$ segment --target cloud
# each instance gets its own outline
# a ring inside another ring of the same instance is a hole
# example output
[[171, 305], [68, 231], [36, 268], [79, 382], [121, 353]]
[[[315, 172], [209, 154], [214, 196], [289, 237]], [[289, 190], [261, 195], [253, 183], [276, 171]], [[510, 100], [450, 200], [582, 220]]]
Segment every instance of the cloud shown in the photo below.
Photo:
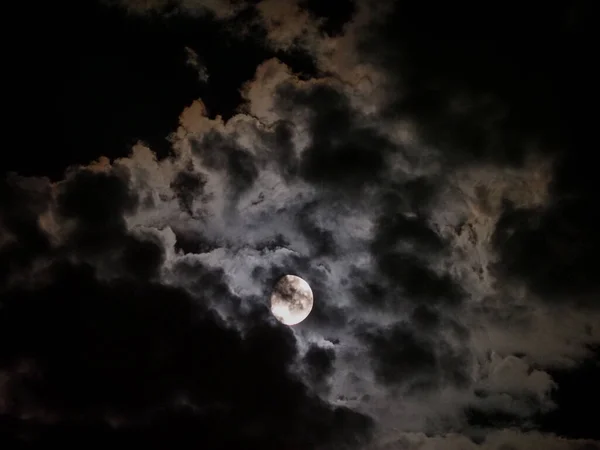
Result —
[[539, 448], [558, 450], [591, 450], [598, 448], [596, 442], [588, 440], [571, 440], [558, 438], [554, 435], [532, 432], [522, 433], [511, 429], [491, 433], [480, 442], [476, 443], [465, 437], [457, 434], [440, 437], [429, 437], [422, 434], [407, 434], [396, 440], [384, 444], [375, 448], [383, 450], [410, 450], [414, 449], [427, 450], [452, 450], [456, 449], [467, 450], [521, 450]]
[[316, 23], [307, 12], [300, 7], [296, 1], [282, 2], [274, 0], [265, 0], [257, 3], [257, 8], [260, 13], [268, 34], [268, 39], [275, 45], [282, 48], [289, 48], [305, 39], [311, 39], [310, 35], [317, 33]]
[[[164, 252], [161, 242], [126, 228], [124, 215], [133, 214], [138, 206], [137, 197], [129, 188], [128, 172], [117, 164], [105, 173], [84, 169], [74, 171], [56, 187], [55, 203], [51, 205], [64, 225], [61, 243], [47, 252], [48, 264], [43, 274], [46, 282], [36, 287], [23, 283], [4, 289], [1, 313], [3, 394], [1, 414], [28, 420], [33, 434], [48, 423], [117, 423], [129, 428], [146, 430], [156, 422], [159, 430], [166, 413], [184, 414], [194, 424], [194, 436], [202, 429], [202, 442], [215, 448], [219, 445], [283, 446], [292, 443], [309, 449], [320, 442], [330, 442], [368, 429], [370, 420], [346, 409], [329, 406], [310, 392], [289, 369], [297, 354], [295, 339], [291, 330], [268, 319], [262, 306], [253, 309], [262, 319], [242, 332], [213, 313], [211, 304], [236, 297], [227, 290], [222, 272], [203, 278], [207, 286], [196, 285], [192, 293], [180, 287], [162, 284], [157, 277], [163, 262]], [[343, 433], [331, 431], [348, 419], [354, 426]], [[200, 267], [194, 267], [194, 276], [200, 274]], [[145, 439], [133, 431], [135, 440]], [[43, 257], [39, 252], [31, 257]]]
[[209, 80], [209, 75], [205, 66], [201, 62], [197, 53], [192, 49], [188, 47], [184, 48], [186, 55], [186, 64], [192, 68], [197, 72], [199, 81], [205, 83]]
[[[0, 424], [37, 442], [80, 443], [91, 437], [108, 445], [116, 442], [173, 444], [172, 439], [186, 439], [209, 448], [340, 448], [347, 446], [393, 449], [430, 448], [585, 448], [594, 445], [531, 431], [539, 417], [555, 408], [556, 370], [576, 367], [600, 341], [594, 272], [595, 234], [584, 213], [593, 200], [564, 181], [564, 150], [548, 147], [554, 132], [544, 134], [541, 124], [554, 124], [552, 114], [533, 119], [511, 114], [522, 106], [531, 112], [540, 90], [529, 103], [514, 93], [503, 96], [509, 85], [484, 71], [481, 87], [476, 82], [480, 74], [451, 43], [451, 61], [429, 64], [394, 22], [402, 11], [371, 8], [370, 2], [357, 2], [354, 15], [341, 32], [323, 35], [323, 22], [301, 4], [257, 3], [268, 44], [283, 52], [301, 48], [323, 73], [308, 80], [278, 58], [266, 59], [240, 90], [243, 101], [234, 117], [210, 116], [201, 98], [182, 109], [178, 127], [169, 137], [173, 153], [162, 159], [140, 142], [128, 157], [69, 168], [61, 182], [10, 175], [0, 186], [0, 343]], [[315, 294], [315, 308], [307, 321], [290, 330], [269, 315], [266, 299], [276, 279], [287, 272], [307, 278]], [[250, 6], [231, 2], [175, 2], [176, 13], [212, 13], [217, 22], [235, 17]], [[165, 12], [166, 2], [120, 2], [135, 13]], [[70, 438], [53, 437], [51, 427], [61, 428]], [[586, 236], [585, 245], [568, 245], [575, 236]], [[463, 85], [456, 71], [466, 70], [470, 83]], [[202, 56], [189, 49], [194, 68]]]
[[235, 15], [240, 9], [240, 2], [225, 0], [124, 0], [102, 0], [108, 4], [115, 4], [120, 6], [130, 13], [137, 14], [152, 14], [156, 13], [163, 14], [172, 14], [180, 11], [186, 14], [197, 15], [210, 14], [214, 15], [217, 19], [226, 19]]

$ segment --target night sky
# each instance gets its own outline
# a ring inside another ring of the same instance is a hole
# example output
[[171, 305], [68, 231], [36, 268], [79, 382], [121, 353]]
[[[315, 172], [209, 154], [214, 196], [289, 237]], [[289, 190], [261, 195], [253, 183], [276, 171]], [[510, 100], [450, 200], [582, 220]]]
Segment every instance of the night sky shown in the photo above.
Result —
[[[5, 110], [12, 124], [2, 152], [0, 188], [0, 448], [45, 448], [52, 446], [108, 449], [121, 444], [146, 448], [229, 450], [591, 450], [600, 448], [600, 246], [596, 152], [595, 59], [591, 1], [557, 2], [539, 7], [484, 2], [482, 7], [423, 1], [327, 0], [90, 0], [22, 4], [11, 17], [23, 30], [9, 41]], [[305, 321], [290, 327], [276, 321], [268, 307], [275, 281], [289, 273], [307, 280], [314, 294], [314, 309]]]

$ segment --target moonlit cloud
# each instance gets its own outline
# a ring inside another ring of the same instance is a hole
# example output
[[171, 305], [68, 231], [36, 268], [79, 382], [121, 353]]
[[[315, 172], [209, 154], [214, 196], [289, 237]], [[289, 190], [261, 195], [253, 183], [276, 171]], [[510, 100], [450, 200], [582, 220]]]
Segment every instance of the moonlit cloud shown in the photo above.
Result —
[[[201, 98], [182, 106], [178, 126], [169, 137], [172, 154], [160, 159], [151, 147], [139, 142], [127, 158], [104, 159], [69, 169], [61, 182], [12, 175], [2, 182], [0, 216], [0, 261], [3, 299], [0, 311], [0, 340], [17, 339], [21, 347], [0, 360], [0, 414], [71, 426], [82, 417], [132, 428], [168, 411], [200, 418], [201, 427], [215, 443], [227, 429], [210, 430], [216, 420], [230, 420], [239, 429], [228, 443], [296, 444], [301, 448], [355, 448], [379, 450], [444, 449], [524, 449], [589, 450], [595, 444], [533, 431], [527, 424], [555, 407], [553, 369], [576, 366], [600, 343], [600, 310], [589, 301], [575, 307], [568, 289], [548, 293], [538, 286], [537, 274], [512, 262], [522, 249], [507, 244], [529, 228], [540, 229], [553, 215], [561, 200], [554, 195], [556, 156], [522, 138], [518, 164], [510, 158], [484, 156], [507, 143], [496, 140], [496, 103], [454, 102], [455, 116], [481, 113], [469, 126], [492, 137], [473, 153], [452, 129], [437, 141], [428, 134], [439, 126], [437, 119], [396, 111], [399, 102], [412, 101], [387, 63], [365, 57], [365, 33], [380, 25], [387, 11], [374, 9], [370, 2], [357, 2], [355, 15], [338, 36], [323, 36], [319, 22], [298, 2], [261, 1], [256, 6], [269, 45], [280, 51], [298, 47], [309, 53], [324, 75], [306, 79], [277, 57], [264, 60], [241, 89], [243, 102], [231, 119], [210, 115]], [[295, 329], [284, 327], [268, 315], [268, 296], [275, 280], [289, 272], [309, 281], [316, 301], [311, 316]], [[244, 2], [174, 2], [185, 15], [206, 11], [226, 21], [245, 9]], [[169, 2], [118, 2], [132, 13], [162, 12]], [[211, 81], [197, 53], [187, 47], [188, 63], [205, 83]], [[315, 427], [315, 439], [301, 436], [306, 427]], [[73, 370], [66, 380], [61, 377], [60, 363]], [[508, 417], [506, 427], [488, 417]], [[104, 393], [105, 378], [117, 387]], [[45, 336], [46, 343], [32, 338], [34, 331]], [[55, 307], [41, 301], [44, 296], [57, 303]], [[149, 381], [128, 392], [141, 378]], [[53, 322], [65, 329], [56, 334]], [[31, 385], [44, 395], [32, 395]]]

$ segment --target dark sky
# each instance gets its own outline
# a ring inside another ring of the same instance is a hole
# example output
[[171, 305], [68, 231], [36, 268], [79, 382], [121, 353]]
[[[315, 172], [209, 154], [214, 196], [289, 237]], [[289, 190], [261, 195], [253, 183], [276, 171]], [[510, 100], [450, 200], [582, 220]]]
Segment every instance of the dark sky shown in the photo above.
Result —
[[[493, 4], [476, 7], [413, 1], [211, 0], [101, 0], [20, 5], [13, 17], [22, 30], [10, 40], [6, 111], [12, 122], [2, 159], [0, 189], [0, 447], [40, 448], [53, 445], [105, 448], [119, 444], [164, 448], [315, 450], [512, 449], [548, 448], [578, 450], [599, 448], [596, 414], [600, 400], [600, 297], [594, 93], [595, 82], [591, 2], [561, 2], [539, 8]], [[305, 321], [291, 328], [276, 322], [268, 310], [268, 296], [278, 277], [293, 273], [307, 280], [315, 295], [315, 308]]]

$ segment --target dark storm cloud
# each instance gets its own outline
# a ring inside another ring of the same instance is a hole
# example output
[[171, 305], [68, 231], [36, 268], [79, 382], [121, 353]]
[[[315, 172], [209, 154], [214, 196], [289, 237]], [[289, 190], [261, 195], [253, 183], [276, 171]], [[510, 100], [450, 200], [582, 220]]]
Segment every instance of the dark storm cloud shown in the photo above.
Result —
[[423, 376], [428, 376], [434, 373], [436, 368], [436, 358], [431, 343], [421, 337], [417, 337], [405, 324], [397, 324], [388, 330], [376, 330], [372, 332], [366, 332], [366, 339], [371, 345], [371, 352], [376, 362], [376, 373], [381, 380], [386, 383], [401, 383], [417, 378], [422, 381]]
[[[478, 399], [482, 399], [482, 405], [475, 405], [465, 408], [464, 413], [467, 422], [471, 427], [492, 429], [511, 428], [530, 429], [534, 428], [534, 423], [530, 417], [539, 410], [539, 405], [536, 399], [532, 396], [528, 398], [524, 395], [518, 396], [512, 396], [504, 392], [503, 398], [495, 398], [485, 391], [476, 391], [475, 394]], [[505, 400], [509, 400], [512, 404], [508, 408]], [[504, 403], [500, 405], [494, 405], [494, 403]]]
[[[438, 303], [449, 305], [457, 305], [461, 300], [463, 294], [459, 285], [446, 273], [438, 273], [428, 266], [431, 257], [442, 255], [448, 246], [428, 223], [427, 217], [421, 214], [434, 190], [433, 186], [427, 186], [417, 181], [401, 185], [395, 185], [387, 194], [384, 202], [385, 208], [378, 218], [375, 236], [371, 244], [372, 251], [376, 258], [379, 273], [387, 278], [392, 296], [401, 293], [403, 301]], [[388, 302], [401, 301], [400, 299], [392, 298]], [[395, 288], [399, 288], [399, 293]]]
[[598, 257], [600, 250], [600, 236], [597, 231], [597, 222], [590, 216], [595, 215], [595, 202], [591, 194], [580, 194], [575, 198], [567, 198], [544, 210], [529, 210], [515, 208], [507, 204], [494, 232], [494, 242], [501, 256], [497, 270], [522, 279], [537, 293], [549, 300], [582, 302], [598, 306], [597, 295], [600, 291], [600, 283], [596, 274], [600, 269]]
[[[422, 212], [426, 210], [428, 202], [436, 192], [436, 186], [427, 181], [417, 180], [389, 183], [386, 174], [387, 166], [386, 157], [403, 150], [365, 123], [359, 112], [353, 109], [347, 96], [330, 86], [318, 85], [306, 90], [298, 90], [288, 84], [279, 90], [279, 105], [282, 109], [304, 107], [309, 111], [309, 128], [312, 143], [304, 150], [300, 164], [300, 174], [306, 180], [319, 186], [344, 187], [342, 197], [355, 189], [366, 185], [377, 186], [383, 189], [383, 211], [379, 217], [372, 245], [372, 252], [375, 256], [380, 273], [394, 286], [399, 287], [405, 298], [418, 302], [423, 300], [455, 304], [461, 300], [462, 291], [449, 276], [438, 274], [426, 265], [432, 255], [441, 253], [446, 245], [430, 226]], [[334, 230], [321, 230], [310, 213], [315, 204], [307, 204], [299, 216], [300, 228], [318, 247], [318, 254], [335, 254], [337, 250], [335, 245]], [[377, 300], [366, 295], [361, 296], [367, 301]], [[336, 199], [328, 198], [322, 202], [333, 203]]]
[[124, 214], [133, 212], [137, 206], [137, 195], [128, 188], [129, 176], [125, 168], [117, 168], [109, 173], [97, 172], [86, 170], [76, 171], [61, 187], [58, 198], [58, 212], [66, 218], [75, 219], [84, 227], [96, 227], [100, 229], [116, 229], [120, 230], [125, 229]]
[[[153, 235], [131, 232], [126, 225], [125, 216], [134, 212], [138, 205], [138, 196], [130, 189], [128, 169], [117, 167], [108, 173], [86, 169], [73, 169], [64, 182], [52, 187], [47, 180], [10, 177], [4, 181], [2, 187], [3, 209], [0, 213], [0, 220], [9, 238], [6, 244], [0, 248], [0, 257], [7, 268], [3, 273], [8, 278], [25, 275], [37, 265], [41, 267], [72, 258], [94, 265], [106, 276], [117, 274], [144, 279], [155, 278], [164, 258], [164, 248]], [[30, 274], [33, 282], [37, 275]], [[18, 283], [24, 283], [25, 279], [19, 279]]]
[[315, 256], [332, 255], [338, 251], [333, 230], [328, 230], [319, 225], [319, 216], [321, 205], [316, 201], [303, 205], [297, 217], [298, 225], [301, 231], [310, 241], [314, 246]]
[[[57, 189], [56, 213], [73, 225], [59, 246], [47, 254], [52, 263], [45, 269], [43, 285], [16, 285], [4, 289], [0, 311], [0, 367], [5, 383], [0, 401], [3, 425], [11, 417], [30, 417], [11, 429], [6, 439], [23, 435], [34, 443], [54, 441], [61, 444], [82, 439], [78, 434], [65, 435], [58, 432], [61, 428], [87, 430], [89, 439], [140, 444], [185, 439], [207, 448], [222, 449], [242, 446], [246, 448], [277, 449], [294, 444], [295, 448], [313, 449], [321, 445], [343, 445], [368, 434], [370, 419], [346, 409], [331, 407], [315, 396], [289, 368], [297, 356], [296, 342], [290, 329], [268, 320], [267, 310], [250, 313], [255, 318], [245, 324], [243, 335], [210, 310], [211, 304], [232, 296], [225, 283], [223, 272], [196, 265], [187, 267], [188, 278], [194, 282], [195, 297], [180, 288], [165, 286], [154, 280], [162, 262], [164, 250], [159, 241], [127, 232], [125, 217], [137, 208], [137, 196], [131, 192], [128, 172], [118, 167], [106, 172], [73, 171]], [[16, 206], [2, 212], [2, 227], [12, 232], [23, 231], [19, 237], [44, 236], [34, 216], [45, 209], [50, 197], [43, 185], [27, 192], [27, 183], [8, 185], [3, 188], [3, 204]], [[331, 371], [331, 354], [316, 348], [306, 356], [314, 383], [322, 383]], [[38, 258], [48, 246], [40, 237], [41, 244], [33, 242], [31, 249]], [[180, 264], [176, 271], [186, 279], [186, 266]], [[3, 259], [10, 255], [11, 246], [1, 248]], [[120, 424], [117, 431], [106, 427], [112, 420]], [[51, 432], [46, 426], [48, 419], [58, 424]]]
[[[389, 113], [414, 120], [424, 141], [444, 150], [447, 160], [463, 163], [484, 158], [508, 164], [520, 164], [532, 144], [544, 147], [545, 151], [553, 151], [584, 134], [589, 137], [589, 118], [584, 114], [586, 93], [595, 82], [590, 76], [591, 60], [586, 56], [591, 49], [587, 35], [591, 29], [585, 18], [585, 7], [557, 4], [543, 9], [523, 7], [517, 12], [510, 8], [495, 8], [491, 14], [485, 7], [466, 10], [455, 5], [438, 7], [425, 2], [397, 1], [386, 15], [361, 36], [362, 56], [385, 70], [387, 76], [397, 83], [399, 96], [391, 102]], [[456, 29], [479, 35], [479, 39], [446, 39], [447, 34]], [[506, 37], [502, 30], [508, 30], [524, 39]], [[424, 29], [429, 37], [423, 40]]]
[[[406, 388], [409, 394], [416, 393], [451, 385], [458, 386], [464, 386], [468, 385], [470, 366], [470, 354], [464, 348], [454, 347], [449, 344], [436, 333], [435, 326], [442, 325], [439, 318], [435, 317], [429, 311], [425, 313], [422, 308], [418, 313], [422, 320], [427, 313], [426, 321], [428, 326], [420, 327], [418, 322], [398, 322], [386, 328], [382, 327], [362, 330], [361, 336], [367, 344], [375, 365], [375, 373], [383, 384], [400, 385]], [[460, 342], [464, 340], [466, 330], [460, 328], [454, 334]]]
[[393, 210], [385, 213], [379, 218], [377, 238], [373, 242], [374, 251], [377, 252], [385, 251], [386, 247], [392, 244], [396, 244], [400, 245], [404, 242], [416, 245], [419, 253], [437, 253], [444, 249], [444, 244], [437, 233], [427, 225], [424, 218], [412, 217], [408, 217], [400, 212], [395, 212]]
[[300, 175], [308, 181], [326, 186], [339, 186], [348, 189], [359, 188], [366, 184], [378, 183], [382, 174], [386, 168], [385, 156], [397, 149], [374, 128], [364, 124], [360, 114], [351, 107], [348, 97], [331, 86], [323, 85], [316, 85], [307, 90], [300, 90], [291, 85], [284, 85], [279, 90], [279, 107], [284, 111], [295, 111], [299, 108], [306, 108], [310, 114], [309, 129], [311, 140], [310, 146], [304, 150], [300, 166]]
[[439, 275], [432, 268], [428, 267], [416, 257], [405, 255], [399, 252], [387, 252], [378, 257], [378, 264], [382, 274], [390, 279], [392, 283], [400, 288], [406, 299], [417, 302], [426, 301], [456, 305], [461, 299], [462, 295], [461, 289], [449, 275]]
[[120, 274], [124, 276], [133, 276], [142, 280], [156, 278], [164, 257], [164, 251], [160, 243], [150, 235], [145, 236], [141, 234], [135, 235], [128, 230], [125, 221], [125, 215], [133, 213], [138, 208], [138, 198], [129, 185], [129, 174], [126, 168], [118, 166], [109, 173], [80, 170], [67, 178], [66, 182], [59, 187], [57, 195], [56, 208], [58, 214], [65, 219], [75, 220], [75, 227], [65, 238], [63, 251], [74, 254], [101, 267], [103, 271]]
[[[463, 246], [481, 248], [482, 233], [490, 233], [494, 261], [477, 269], [483, 283], [482, 270], [490, 270], [492, 289], [510, 297], [511, 286], [521, 286], [527, 293], [508, 308], [498, 308], [484, 298], [478, 310], [490, 306], [488, 325], [543, 334], [534, 318], [566, 309], [575, 314], [596, 307], [600, 287], [597, 282], [599, 243], [596, 222], [597, 167], [589, 148], [596, 139], [589, 111], [589, 92], [596, 90], [590, 55], [591, 22], [587, 18], [587, 1], [576, 5], [550, 5], [546, 8], [496, 9], [449, 6], [434, 7], [428, 2], [397, 2], [359, 37], [361, 56], [383, 70], [392, 88], [384, 116], [409, 120], [423, 143], [436, 149], [449, 170], [477, 170], [482, 164], [493, 168], [500, 177], [531, 164], [532, 153], [552, 162], [548, 198], [533, 205], [520, 205], [520, 197], [501, 192], [497, 219], [492, 219], [489, 230], [482, 224], [490, 218], [490, 204], [482, 198], [499, 191], [490, 175], [479, 179], [467, 211], [468, 224], [449, 233]], [[479, 398], [465, 413], [469, 424], [482, 427], [535, 426], [532, 415], [546, 416], [556, 394], [533, 390], [528, 394], [523, 382], [514, 392], [507, 387], [508, 378], [493, 389], [475, 389]], [[407, 283], [412, 298], [421, 300], [445, 291], [457, 300], [464, 296], [449, 281], [431, 279], [423, 266], [410, 264], [414, 259], [386, 249], [385, 240], [378, 248], [384, 251], [382, 270]], [[568, 425], [560, 432], [567, 437], [595, 437], [592, 427]], [[434, 307], [432, 315], [423, 309], [412, 317], [436, 328], [442, 315]], [[414, 234], [418, 250], [436, 253], [434, 240], [428, 247], [427, 233]], [[555, 377], [552, 369], [533, 365], [525, 372], [528, 378], [537, 369], [550, 373], [535, 383], [538, 387]], [[568, 334], [570, 325], [559, 321], [543, 333]], [[456, 29], [476, 35], [478, 39], [446, 39]], [[581, 332], [595, 342], [595, 327], [582, 319]], [[589, 389], [590, 397], [565, 387], [565, 395], [594, 400], [594, 389]], [[579, 419], [560, 417], [566, 423], [587, 423], [586, 414], [578, 413]], [[530, 339], [526, 345], [541, 348], [544, 338]], [[401, 236], [404, 230], [390, 226], [390, 236]], [[535, 357], [530, 350], [522, 363], [525, 367]], [[502, 38], [502, 30], [511, 30], [513, 38]], [[582, 369], [571, 368], [567, 372], [577, 377]], [[417, 290], [410, 290], [412, 281], [423, 280], [416, 284]], [[443, 206], [449, 213], [456, 205], [449, 204]], [[535, 184], [533, 172], [527, 181]], [[589, 350], [586, 344], [581, 350], [585, 355]], [[562, 389], [557, 377], [557, 392]]]
[[171, 183], [170, 186], [178, 199], [181, 209], [192, 215], [193, 213], [192, 208], [194, 199], [202, 194], [204, 186], [206, 183], [206, 177], [192, 170], [181, 170], [175, 177]]
[[[576, 370], [555, 369], [550, 371], [557, 384], [557, 388], [552, 395], [552, 399], [558, 407], [544, 415], [536, 416], [536, 423], [540, 429], [566, 436], [581, 437], [600, 440], [600, 434], [597, 427], [595, 418], [598, 412], [598, 405], [600, 405], [600, 386], [597, 381], [600, 376], [600, 346], [593, 346], [589, 357], [584, 360]], [[591, 406], [592, 413], [582, 411], [581, 398], [586, 398]]]
[[[335, 307], [337, 299], [317, 303], [309, 321], [329, 326], [352, 327], [365, 345], [379, 383], [386, 386], [400, 386], [411, 395], [450, 386], [461, 388], [469, 385], [470, 353], [462, 347], [470, 335], [465, 327], [450, 318], [448, 311], [460, 307], [465, 294], [457, 282], [446, 273], [440, 273], [429, 266], [432, 260], [447, 253], [448, 245], [432, 227], [428, 215], [429, 207], [439, 188], [431, 179], [389, 180], [387, 159], [391, 156], [405, 151], [402, 147], [391, 142], [367, 122], [360, 112], [354, 109], [346, 95], [330, 86], [318, 85], [303, 90], [291, 85], [284, 85], [278, 92], [278, 106], [285, 116], [287, 111], [297, 112], [299, 107], [307, 110], [310, 142], [301, 155], [299, 175], [316, 186], [344, 190], [338, 194], [324, 195], [321, 200], [305, 204], [298, 216], [299, 229], [315, 246], [316, 256], [342, 257], [336, 241], [337, 231], [321, 229], [323, 208], [331, 208], [339, 202], [356, 203], [361, 187], [368, 186], [378, 189], [377, 202], [365, 206], [367, 211], [371, 209], [376, 218], [373, 236], [367, 247], [375, 262], [376, 275], [355, 267], [345, 281], [354, 299], [367, 310], [379, 310], [395, 317], [410, 313], [413, 320], [410, 324], [400, 321], [386, 327], [376, 323], [370, 327], [359, 314], [349, 315]], [[307, 272], [316, 298], [326, 299], [340, 294], [330, 292], [326, 277], [320, 282], [322, 272]], [[444, 333], [452, 335], [456, 344], [447, 343]]]
[[[390, 215], [393, 222], [400, 219], [395, 219], [394, 216], [400, 213], [414, 213], [416, 221], [421, 221], [425, 218], [439, 187], [435, 180], [427, 177], [418, 177], [403, 181], [393, 179], [382, 195], [382, 200], [386, 208], [386, 213]], [[423, 240], [435, 246], [435, 241], [440, 239], [432, 236], [431, 230], [422, 229], [419, 231], [415, 230], [419, 225], [413, 226], [415, 237], [421, 236], [419, 240]], [[427, 228], [426, 224], [422, 224], [420, 228]], [[430, 236], [425, 239], [425, 236]]]
[[197, 284], [198, 292], [205, 291], [209, 289], [218, 289], [220, 294], [214, 295], [217, 301], [228, 295], [224, 278], [224, 270], [220, 268], [211, 268], [194, 261], [178, 261], [175, 270], [182, 279], [186, 279]]
[[273, 158], [276, 162], [278, 167], [285, 179], [292, 180], [298, 175], [299, 165], [299, 160], [294, 150], [294, 145], [292, 141], [294, 131], [292, 122], [284, 120], [279, 120], [274, 125], [273, 129], [268, 131], [262, 131], [261, 138], [267, 148], [276, 150], [273, 155]]
[[[0, 439], [41, 447], [54, 443], [226, 449], [345, 449], [344, 442], [358, 443], [357, 448], [551, 448], [536, 435], [527, 439], [517, 428], [555, 422], [547, 428], [569, 437], [591, 436], [593, 421], [541, 417], [553, 405], [554, 376], [547, 365], [575, 364], [584, 356], [587, 343], [598, 339], [590, 319], [570, 303], [570, 297], [592, 298], [597, 289], [593, 257], [598, 250], [592, 221], [585, 220], [594, 201], [596, 165], [581, 161], [585, 122], [573, 97], [585, 98], [585, 74], [566, 57], [564, 68], [553, 60], [570, 52], [570, 43], [548, 38], [548, 46], [521, 40], [445, 40], [449, 26], [471, 31], [462, 10], [442, 6], [443, 23], [438, 23], [429, 4], [394, 3], [395, 10], [380, 16], [373, 1], [118, 0], [131, 14], [107, 49], [95, 45], [64, 81], [80, 92], [85, 74], [95, 71], [101, 81], [88, 106], [109, 121], [92, 121], [82, 126], [86, 114], [74, 117], [74, 142], [91, 141], [88, 151], [108, 146], [115, 156], [127, 141], [125, 125], [153, 149], [135, 147], [130, 157], [70, 172], [63, 183], [14, 178], [0, 187]], [[304, 323], [292, 329], [280, 325], [269, 314], [267, 291], [284, 274], [296, 274], [311, 282], [315, 308]], [[555, 176], [529, 168], [530, 147], [551, 153]], [[185, 53], [197, 55], [211, 76], [206, 84], [185, 68]], [[162, 137], [173, 130], [172, 104], [190, 105], [181, 115], [169, 158]], [[594, 386], [578, 380], [560, 394], [594, 399]], [[120, 99], [109, 107], [118, 123], [116, 139], [109, 114], [95, 107], [115, 94]], [[90, 124], [102, 122], [107, 128], [100, 141], [91, 139]], [[361, 441], [377, 426], [387, 445]], [[491, 428], [515, 426], [514, 435], [498, 437]], [[76, 103], [71, 92], [64, 108], [71, 117]], [[124, 90], [149, 67], [154, 74]], [[573, 93], [555, 92], [555, 86], [573, 83]], [[566, 409], [575, 418], [580, 413], [575, 401]], [[180, 79], [170, 68], [177, 65], [186, 75]], [[530, 291], [542, 296], [542, 302], [530, 301]], [[155, 126], [157, 106], [164, 125]], [[394, 442], [394, 434], [416, 434]], [[113, 107], [134, 101], [135, 109]], [[444, 31], [444, 40], [433, 38], [437, 30]], [[549, 200], [543, 191], [552, 178]], [[483, 434], [475, 443], [464, 436]], [[113, 74], [113, 56], [121, 62]]]
[[176, 238], [175, 247], [175, 251], [180, 251], [184, 253], [197, 254], [206, 253], [211, 251], [220, 247], [220, 242], [214, 242], [208, 239], [200, 232], [196, 230], [186, 230], [188, 229], [179, 230], [176, 226], [173, 230]]
[[[594, 200], [589, 193], [596, 189], [596, 170], [587, 154], [587, 141], [591, 138], [589, 118], [584, 103], [592, 82], [588, 65], [586, 35], [588, 29], [582, 9], [556, 5], [541, 10], [525, 8], [515, 15], [507, 8], [473, 21], [460, 8], [445, 7], [432, 17], [427, 3], [397, 2], [390, 13], [361, 38], [364, 57], [376, 63], [401, 88], [399, 97], [391, 102], [390, 115], [413, 120], [423, 140], [441, 150], [447, 161], [462, 164], [490, 161], [500, 167], [521, 165], [534, 147], [555, 158], [550, 207], [539, 210], [524, 210], [507, 203], [495, 233], [495, 244], [502, 257], [498, 269], [526, 280], [536, 292], [546, 296], [561, 296], [569, 292], [590, 293], [598, 288], [591, 274], [597, 269], [594, 256], [600, 247], [590, 214]], [[476, 40], [421, 39], [421, 26], [426, 23], [435, 36], [455, 27], [470, 30], [492, 30], [510, 28], [519, 32], [540, 25], [547, 34], [546, 38], [518, 39], [485, 38]]]
[[318, 0], [303, 0], [299, 2], [300, 7], [304, 9], [321, 21], [319, 25], [320, 30], [330, 36], [336, 36], [342, 34], [343, 28], [351, 19], [355, 12], [356, 6], [354, 0], [332, 0], [327, 2], [323, 2]]
[[253, 156], [246, 150], [240, 146], [233, 140], [226, 138], [216, 131], [212, 131], [204, 136], [200, 141], [195, 140], [191, 143], [194, 154], [201, 159], [203, 165], [209, 169], [225, 174], [231, 187], [235, 193], [240, 193], [250, 188], [258, 176], [258, 169]]
[[50, 240], [40, 227], [38, 219], [40, 215], [47, 211], [51, 197], [51, 189], [48, 179], [26, 179], [15, 175], [11, 175], [0, 181], [0, 286], [4, 285], [14, 275], [30, 270], [33, 262], [40, 254], [44, 254], [50, 250]]
[[332, 374], [334, 369], [333, 364], [335, 360], [335, 352], [333, 348], [324, 348], [313, 344], [306, 353], [304, 357], [304, 362], [308, 370], [312, 382], [316, 384], [327, 382]]
[[258, 323], [249, 329], [243, 338], [214, 315], [202, 309], [182, 291], [152, 283], [117, 281], [106, 284], [97, 281], [91, 267], [62, 265], [53, 269], [53, 284], [37, 291], [15, 290], [3, 297], [1, 366], [6, 370], [24, 358], [35, 364], [35, 374], [14, 380], [8, 393], [9, 412], [35, 415], [36, 409], [47, 410], [75, 421], [81, 416], [83, 423], [102, 423], [103, 416], [120, 418], [138, 425], [123, 427], [136, 435], [135, 429], [145, 422], [144, 433], [154, 434], [153, 428], [171, 427], [168, 417], [161, 417], [166, 410], [178, 410], [177, 401], [182, 399], [190, 403], [192, 411], [188, 419], [196, 427], [186, 431], [191, 439], [209, 448], [225, 448], [242, 444], [270, 448], [293, 443], [301, 448], [328, 441], [344, 419], [356, 423], [358, 428], [346, 430], [350, 433], [361, 433], [368, 421], [341, 409], [333, 411], [308, 393], [305, 386], [290, 375], [287, 368], [297, 351], [289, 328]]

